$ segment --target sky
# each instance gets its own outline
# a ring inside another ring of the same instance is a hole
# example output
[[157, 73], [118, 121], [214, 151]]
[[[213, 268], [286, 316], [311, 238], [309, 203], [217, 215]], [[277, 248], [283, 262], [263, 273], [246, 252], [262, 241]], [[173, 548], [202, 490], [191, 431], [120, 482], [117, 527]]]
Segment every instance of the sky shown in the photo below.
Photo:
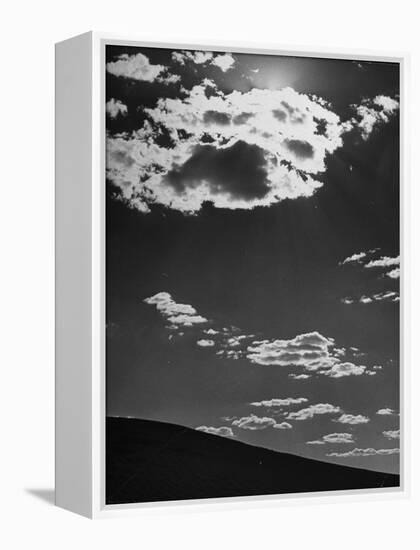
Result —
[[255, 445], [326, 461], [389, 472], [399, 472], [399, 65], [393, 63], [114, 46], [106, 46], [106, 138], [107, 142], [106, 223], [106, 310], [107, 328], [106, 373], [107, 414], [175, 423]]

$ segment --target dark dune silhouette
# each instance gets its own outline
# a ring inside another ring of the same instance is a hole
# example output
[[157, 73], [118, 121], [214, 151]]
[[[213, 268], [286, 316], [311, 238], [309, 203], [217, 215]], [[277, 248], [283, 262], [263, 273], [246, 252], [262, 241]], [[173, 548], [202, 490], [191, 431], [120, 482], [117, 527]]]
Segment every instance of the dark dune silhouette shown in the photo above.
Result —
[[399, 487], [399, 476], [327, 463], [249, 445], [230, 439], [208, 434], [178, 425], [146, 420], [107, 417], [106, 426], [106, 504], [112, 504], [180, 500], [325, 491], [390, 487]]

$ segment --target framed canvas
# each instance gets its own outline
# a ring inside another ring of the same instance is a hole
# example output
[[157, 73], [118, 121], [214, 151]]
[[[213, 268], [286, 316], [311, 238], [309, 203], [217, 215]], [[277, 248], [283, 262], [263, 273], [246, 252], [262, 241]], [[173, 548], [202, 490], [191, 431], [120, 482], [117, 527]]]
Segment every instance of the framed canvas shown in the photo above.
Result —
[[397, 498], [407, 491], [406, 366], [403, 360], [405, 300], [401, 214], [406, 180], [406, 56], [359, 52], [335, 52], [238, 45], [148, 43], [89, 32], [56, 45], [56, 504], [91, 518], [159, 504], [239, 503], [266, 499], [315, 498]]

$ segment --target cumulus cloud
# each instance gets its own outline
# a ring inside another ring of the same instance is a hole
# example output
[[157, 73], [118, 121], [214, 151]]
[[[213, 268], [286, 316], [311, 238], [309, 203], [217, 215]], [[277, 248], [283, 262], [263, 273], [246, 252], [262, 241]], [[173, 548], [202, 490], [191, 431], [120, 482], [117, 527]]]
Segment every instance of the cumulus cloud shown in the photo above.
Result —
[[215, 342], [213, 340], [207, 339], [201, 339], [197, 341], [197, 345], [201, 347], [213, 347], [215, 346]]
[[358, 365], [348, 362], [340, 363], [332, 366], [329, 370], [324, 372], [325, 375], [334, 378], [339, 378], [354, 375], [358, 376], [363, 374], [366, 370], [365, 366]]
[[312, 375], [302, 373], [302, 374], [289, 373], [291, 374], [287, 375], [291, 378], [292, 378], [295, 380], [306, 380], [312, 377], [310, 376]]
[[368, 423], [370, 420], [368, 417], [360, 414], [359, 415], [347, 414], [343, 414], [335, 421], [337, 422], [345, 424], [350, 424], [352, 425]]
[[394, 268], [385, 272], [385, 276], [390, 277], [388, 278], [396, 279], [400, 277], [400, 267], [399, 269], [400, 261], [400, 256], [394, 257], [384, 256], [377, 259], [372, 260], [365, 265], [366, 268], [383, 268], [381, 269]]
[[113, 98], [111, 98], [106, 104], [106, 111], [108, 115], [112, 118], [115, 118], [119, 116], [124, 116], [126, 115], [128, 111], [127, 106], [120, 101]]
[[299, 404], [303, 403], [308, 402], [308, 399], [303, 397], [294, 398], [288, 397], [290, 398], [274, 398], [269, 400], [265, 400], [249, 403], [253, 406], [258, 407], [268, 407], [266, 408], [275, 407], [288, 407], [295, 404]]
[[223, 427], [214, 427], [204, 426], [205, 425], [195, 428], [196, 430], [215, 435], [226, 437], [235, 437], [233, 430], [229, 427], [221, 426]]
[[326, 337], [315, 331], [314, 332], [306, 333], [299, 335], [289, 340], [270, 340], [254, 341], [247, 349], [248, 353], [247, 357], [253, 363], [265, 366], [267, 365], [288, 366], [293, 365], [302, 366], [310, 370], [315, 370], [318, 368], [331, 366], [334, 361], [331, 362], [330, 348], [334, 347], [334, 340]]
[[222, 54], [220, 55], [216, 55], [213, 59], [211, 63], [216, 66], [220, 68], [223, 72], [225, 72], [234, 67], [235, 61], [234, 57], [230, 54]]
[[284, 421], [284, 422], [279, 423], [274, 425], [273, 428], [278, 429], [292, 429], [292, 425], [289, 423]]
[[[210, 85], [206, 82], [187, 91], [184, 98], [160, 98], [156, 107], [143, 109], [147, 119], [142, 128], [130, 135], [107, 137], [107, 174], [109, 179], [121, 189], [124, 199], [135, 208], [147, 213], [150, 203], [158, 203], [183, 212], [192, 213], [199, 211], [204, 202], [209, 201], [219, 208], [251, 209], [257, 206], [268, 206], [285, 199], [311, 196], [323, 184], [315, 177], [326, 170], [326, 157], [342, 145], [343, 130], [339, 117], [318, 100], [288, 88], [280, 90], [265, 90], [254, 88], [244, 93], [237, 91], [227, 94], [214, 89], [210, 97], [206, 92]], [[171, 136], [170, 146], [160, 146], [158, 139], [163, 130]], [[321, 134], [318, 130], [321, 121], [325, 130]]]
[[229, 69], [233, 68], [235, 61], [234, 57], [230, 54], [215, 54], [214, 52], [206, 51], [200, 51], [197, 50], [193, 51], [176, 51], [172, 53], [172, 60], [182, 65], [186, 65], [186, 63], [191, 62], [198, 65], [209, 64], [216, 66], [224, 72], [228, 71]]
[[353, 434], [344, 432], [346, 433], [334, 433], [325, 435], [319, 440], [308, 441], [307, 444], [314, 445], [337, 444], [349, 444], [354, 443]]
[[399, 454], [400, 450], [399, 448], [387, 449], [378, 449], [370, 448], [362, 449], [356, 448], [351, 451], [339, 453], [337, 452], [333, 452], [326, 455], [332, 457], [355, 457], [372, 456], [379, 455], [384, 456], [388, 455]]
[[396, 414], [395, 410], [394, 410], [390, 408], [383, 408], [376, 411], [377, 416], [378, 415], [392, 415]]
[[349, 122], [349, 126], [356, 128], [360, 131], [363, 139], [367, 140], [375, 128], [390, 121], [391, 117], [398, 111], [399, 106], [399, 102], [395, 99], [383, 95], [379, 95], [372, 99], [363, 99], [360, 105], [351, 105], [355, 112], [355, 116]]
[[303, 420], [312, 419], [315, 415], [333, 414], [340, 413], [341, 411], [340, 407], [335, 406], [327, 403], [321, 403], [317, 404], [311, 405], [296, 412], [292, 412], [288, 414], [287, 419], [294, 420]]
[[[333, 378], [340, 378], [346, 376], [364, 374], [366, 366], [341, 361], [341, 357], [345, 354], [345, 348], [336, 348], [334, 339], [326, 337], [315, 331], [310, 333], [301, 334], [289, 340], [262, 340], [252, 342], [247, 349], [247, 357], [252, 363], [264, 366], [302, 366], [306, 371], [313, 372]], [[291, 377], [297, 379], [305, 379], [310, 375], [300, 376], [293, 373]]]
[[160, 292], [145, 299], [144, 302], [149, 305], [154, 305], [159, 312], [170, 324], [171, 328], [177, 328], [181, 326], [191, 326], [204, 323], [208, 321], [205, 317], [198, 315], [197, 311], [191, 305], [175, 302], [170, 294], [166, 292]]
[[384, 431], [382, 432], [384, 436], [388, 439], [400, 439], [400, 429], [396, 429], [398, 430], [390, 430]]
[[179, 63], [184, 66], [187, 61], [191, 61], [196, 64], [203, 64], [213, 59], [214, 54], [212, 52], [204, 51], [176, 51], [172, 53], [172, 60]]
[[367, 255], [366, 252], [358, 252], [360, 253], [356, 253], [350, 256], [345, 258], [341, 263], [340, 261], [340, 265], [343, 265], [349, 263], [360, 263], [366, 256]]
[[281, 427], [274, 418], [268, 417], [259, 417], [256, 415], [252, 414], [249, 416], [240, 418], [232, 422], [232, 425], [244, 429], [253, 431], [267, 429], [265, 428], [287, 429], [287, 426]]
[[152, 65], [150, 62], [148, 57], [141, 53], [133, 55], [123, 54], [117, 57], [116, 61], [108, 62], [106, 66], [107, 71], [115, 76], [130, 79], [142, 81], [152, 82], [167, 69], [162, 65]]

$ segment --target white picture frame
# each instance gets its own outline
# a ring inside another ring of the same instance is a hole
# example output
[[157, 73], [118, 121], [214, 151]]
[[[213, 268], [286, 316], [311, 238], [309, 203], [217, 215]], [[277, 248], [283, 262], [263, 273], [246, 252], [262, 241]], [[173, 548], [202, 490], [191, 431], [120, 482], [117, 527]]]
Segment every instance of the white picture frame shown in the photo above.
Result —
[[[389, 54], [361, 51], [307, 51], [298, 48], [267, 45], [217, 43], [197, 44], [154, 43], [102, 33], [90, 32], [56, 44], [56, 489], [56, 505], [90, 518], [101, 518], [128, 512], [135, 513], [159, 506], [246, 506], [251, 500], [256, 506], [296, 502], [302, 497], [317, 502], [321, 499], [359, 499], [401, 498], [409, 494], [409, 433], [408, 422], [409, 396], [408, 392], [409, 366], [404, 352], [407, 348], [408, 288], [406, 269], [408, 197], [407, 109], [408, 101], [407, 83], [408, 57], [405, 53]], [[401, 116], [401, 160], [400, 164], [401, 186], [401, 365], [400, 369], [401, 391], [401, 486], [397, 488], [252, 497], [237, 497], [199, 501], [143, 504], [105, 505], [105, 193], [105, 102], [104, 81], [105, 67], [104, 46], [119, 44], [148, 47], [204, 50], [226, 52], [319, 57], [371, 61], [390, 61], [400, 64]]]

